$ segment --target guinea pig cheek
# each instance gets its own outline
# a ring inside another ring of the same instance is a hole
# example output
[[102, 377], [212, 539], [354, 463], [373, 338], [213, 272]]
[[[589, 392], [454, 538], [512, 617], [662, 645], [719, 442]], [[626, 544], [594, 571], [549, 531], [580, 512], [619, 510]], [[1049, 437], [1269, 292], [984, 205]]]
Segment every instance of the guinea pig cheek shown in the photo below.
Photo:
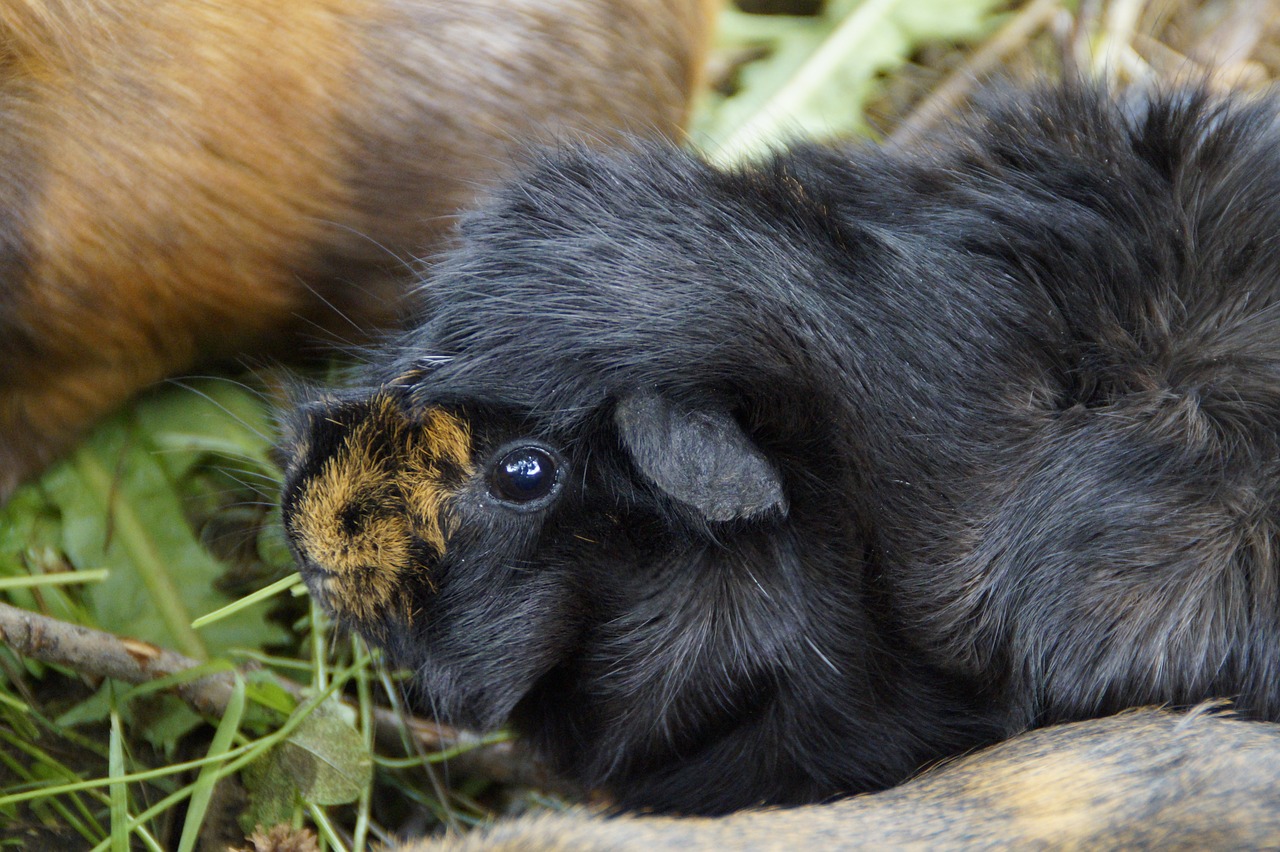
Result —
[[429, 411], [415, 423], [398, 414], [393, 421], [376, 417], [353, 427], [338, 452], [326, 460], [318, 472], [306, 482], [288, 521], [289, 533], [304, 562], [303, 572], [312, 590], [335, 615], [375, 634], [387, 620], [411, 620], [412, 585], [434, 593], [433, 568], [443, 555], [453, 526], [450, 498], [471, 473], [468, 433], [462, 424], [446, 412]]

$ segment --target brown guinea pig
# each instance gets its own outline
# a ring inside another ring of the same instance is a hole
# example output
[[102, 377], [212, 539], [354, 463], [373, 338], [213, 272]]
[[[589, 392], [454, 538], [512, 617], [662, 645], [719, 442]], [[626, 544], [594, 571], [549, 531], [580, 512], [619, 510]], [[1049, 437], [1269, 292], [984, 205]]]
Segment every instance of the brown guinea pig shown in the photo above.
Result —
[[476, 852], [480, 850], [648, 852], [655, 849], [711, 850], [888, 849], [970, 850], [977, 849], [1273, 849], [1280, 846], [1280, 726], [1198, 714], [1183, 717], [1149, 710], [1035, 731], [935, 769], [895, 789], [827, 804], [790, 809], [749, 811], [721, 818], [620, 817], [608, 820], [581, 811], [524, 818], [458, 839], [405, 845], [400, 852]]
[[206, 358], [268, 348], [285, 349], [325, 327], [344, 338], [395, 317], [407, 261], [435, 249], [453, 214], [483, 184], [504, 174], [515, 150], [531, 141], [571, 136], [603, 140], [619, 134], [678, 135], [698, 78], [713, 0], [506, 0], [494, 3], [457, 3], [444, 0], [172, 0], [9, 0], [0, 6], [0, 499], [73, 440], [88, 423], [148, 383]]

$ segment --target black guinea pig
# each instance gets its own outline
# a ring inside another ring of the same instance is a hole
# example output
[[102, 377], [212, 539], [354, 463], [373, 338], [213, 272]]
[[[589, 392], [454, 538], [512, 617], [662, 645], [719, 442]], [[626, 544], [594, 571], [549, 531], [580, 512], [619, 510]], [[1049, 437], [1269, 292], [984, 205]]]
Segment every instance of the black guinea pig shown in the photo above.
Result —
[[611, 792], [622, 807], [712, 814], [761, 803], [800, 803], [894, 784], [929, 762], [1042, 724], [1108, 714], [1129, 706], [1231, 698], [1244, 715], [1280, 720], [1280, 135], [1275, 102], [1184, 91], [1116, 99], [1084, 84], [990, 94], [968, 120], [924, 150], [800, 146], [751, 167], [721, 171], [675, 148], [552, 154], [462, 222], [458, 245], [423, 282], [424, 322], [381, 355], [358, 387], [303, 405], [293, 417], [282, 511], [308, 585], [336, 615], [414, 671], [424, 706], [457, 723], [489, 728], [508, 720], [570, 778]]

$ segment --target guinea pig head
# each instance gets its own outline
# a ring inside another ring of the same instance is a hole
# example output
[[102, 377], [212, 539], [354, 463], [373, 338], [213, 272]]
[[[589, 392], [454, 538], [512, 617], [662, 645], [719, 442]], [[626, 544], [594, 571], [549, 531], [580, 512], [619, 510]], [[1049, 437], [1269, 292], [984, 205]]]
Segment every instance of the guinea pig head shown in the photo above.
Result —
[[[621, 676], [612, 697], [621, 707], [636, 697], [645, 652], [627, 642], [629, 631], [657, 631], [671, 613], [651, 585], [663, 572], [691, 569], [689, 538], [739, 521], [785, 516], [787, 505], [780, 473], [725, 409], [710, 405], [691, 410], [655, 394], [635, 393], [613, 402], [607, 428], [562, 435], [531, 427], [527, 416], [508, 409], [423, 403], [400, 387], [386, 386], [359, 396], [325, 399], [300, 407], [293, 423], [283, 507], [286, 530], [310, 590], [340, 621], [389, 651], [394, 661], [412, 668], [432, 709], [457, 722], [491, 728], [514, 715], [540, 729], [547, 694], [572, 691], [584, 668]], [[649, 671], [648, 680], [669, 688], [679, 679]], [[632, 606], [650, 596], [655, 610], [637, 615]]]
[[[1001, 723], [979, 709], [980, 688], [921, 659], [895, 625], [875, 520], [887, 511], [867, 446], [877, 417], [893, 417], [894, 394], [864, 394], [865, 365], [828, 330], [837, 319], [860, 325], [871, 343], [882, 337], [876, 310], [861, 311], [848, 294], [889, 290], [877, 238], [846, 230], [787, 173], [724, 175], [676, 149], [615, 156], [572, 151], [546, 161], [461, 223], [457, 250], [434, 263], [422, 289], [423, 319], [367, 368], [361, 388], [301, 407], [294, 420], [283, 505], [286, 528], [308, 582], [339, 620], [388, 650], [391, 661], [410, 670], [421, 707], [450, 722], [484, 728], [510, 722], [556, 769], [584, 786], [605, 788], [623, 806], [710, 814], [763, 803], [797, 803], [894, 784], [933, 759], [990, 739]], [[867, 286], [813, 299], [816, 282], [840, 282], [848, 257], [825, 250], [833, 232], [856, 257]]]

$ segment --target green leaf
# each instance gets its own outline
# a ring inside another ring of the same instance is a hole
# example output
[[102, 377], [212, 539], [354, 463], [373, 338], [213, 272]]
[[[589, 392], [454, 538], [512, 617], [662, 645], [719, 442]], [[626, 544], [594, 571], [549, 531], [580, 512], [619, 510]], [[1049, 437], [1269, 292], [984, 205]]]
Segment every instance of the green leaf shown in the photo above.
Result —
[[[74, 727], [79, 725], [100, 722], [108, 718], [112, 710], [111, 682], [106, 682], [91, 696], [79, 702], [55, 719], [55, 724], [61, 727]], [[127, 705], [124, 713], [127, 715]]]
[[112, 577], [85, 590], [96, 621], [102, 629], [147, 640], [202, 660], [234, 646], [256, 647], [280, 639], [284, 632], [264, 621], [266, 604], [251, 608], [198, 633], [189, 626], [195, 615], [214, 610], [229, 602], [214, 586], [226, 567], [205, 550], [187, 522], [180, 497], [147, 433], [125, 412], [103, 423], [71, 456], [51, 469], [42, 480], [44, 490], [62, 513], [61, 548], [78, 569], [108, 568]]
[[[61, 552], [61, 517], [57, 508], [47, 497], [38, 485], [29, 484], [16, 492], [7, 504], [0, 506], [0, 578], [11, 580], [28, 577], [47, 577], [66, 573], [73, 569]], [[3, 596], [15, 605], [27, 609], [41, 611], [64, 620], [84, 624], [87, 614], [77, 601], [75, 592], [67, 589], [10, 587], [3, 590]]]
[[754, 157], [797, 138], [820, 138], [866, 131], [861, 112], [880, 74], [903, 64], [923, 41], [973, 39], [991, 27], [995, 0], [848, 0], [831, 3], [823, 16], [796, 22], [794, 26], [763, 30], [744, 13], [726, 10], [722, 32], [726, 47], [764, 46], [769, 55], [742, 68], [740, 93], [720, 103], [707, 106], [693, 138], [718, 162], [727, 164]]
[[140, 398], [135, 407], [137, 422], [157, 450], [171, 477], [178, 479], [204, 454], [247, 460], [278, 478], [280, 474], [270, 456], [274, 431], [268, 407], [258, 393], [241, 383], [226, 379], [201, 379], [167, 385]]
[[204, 718], [178, 697], [171, 695], [159, 695], [141, 702], [142, 706], [134, 706], [132, 731], [169, 758], [174, 758], [181, 739], [205, 723]]
[[185, 587], [194, 588], [199, 577], [211, 582], [222, 572], [202, 550], [183, 540], [192, 536], [167, 479], [150, 453], [136, 445], [136, 437], [127, 427], [123, 417], [117, 417], [102, 426], [72, 457], [50, 471], [45, 480], [47, 489], [64, 511], [63, 548], [79, 569], [106, 567], [113, 571], [113, 579], [90, 592], [98, 624], [109, 631], [145, 639], [203, 660], [209, 655], [202, 639], [191, 628], [187, 605], [176, 577], [178, 571], [191, 580]]
[[331, 699], [317, 707], [304, 718], [289, 737], [273, 749], [267, 758], [252, 765], [245, 775], [245, 782], [253, 798], [247, 820], [255, 824], [271, 825], [290, 820], [298, 804], [323, 805], [344, 804], [355, 801], [372, 777], [372, 758], [361, 736], [351, 723], [349, 710]]
[[94, 694], [72, 706], [53, 721], [58, 727], [68, 728], [101, 722], [109, 718], [114, 707], [120, 718], [130, 730], [167, 755], [172, 756], [180, 739], [204, 723], [204, 719], [177, 696], [162, 694], [138, 694], [136, 688], [127, 690], [114, 704], [113, 693], [120, 685], [107, 681]]
[[298, 701], [277, 682], [272, 674], [266, 671], [252, 671], [247, 674], [249, 698], [257, 704], [275, 711], [283, 717], [288, 717], [297, 707]]
[[351, 722], [349, 709], [332, 700], [318, 707], [300, 724], [291, 737], [278, 747], [277, 754], [281, 766], [288, 771], [297, 784], [303, 800], [311, 804], [328, 805], [343, 804], [354, 801], [371, 779], [372, 760], [362, 738]]

